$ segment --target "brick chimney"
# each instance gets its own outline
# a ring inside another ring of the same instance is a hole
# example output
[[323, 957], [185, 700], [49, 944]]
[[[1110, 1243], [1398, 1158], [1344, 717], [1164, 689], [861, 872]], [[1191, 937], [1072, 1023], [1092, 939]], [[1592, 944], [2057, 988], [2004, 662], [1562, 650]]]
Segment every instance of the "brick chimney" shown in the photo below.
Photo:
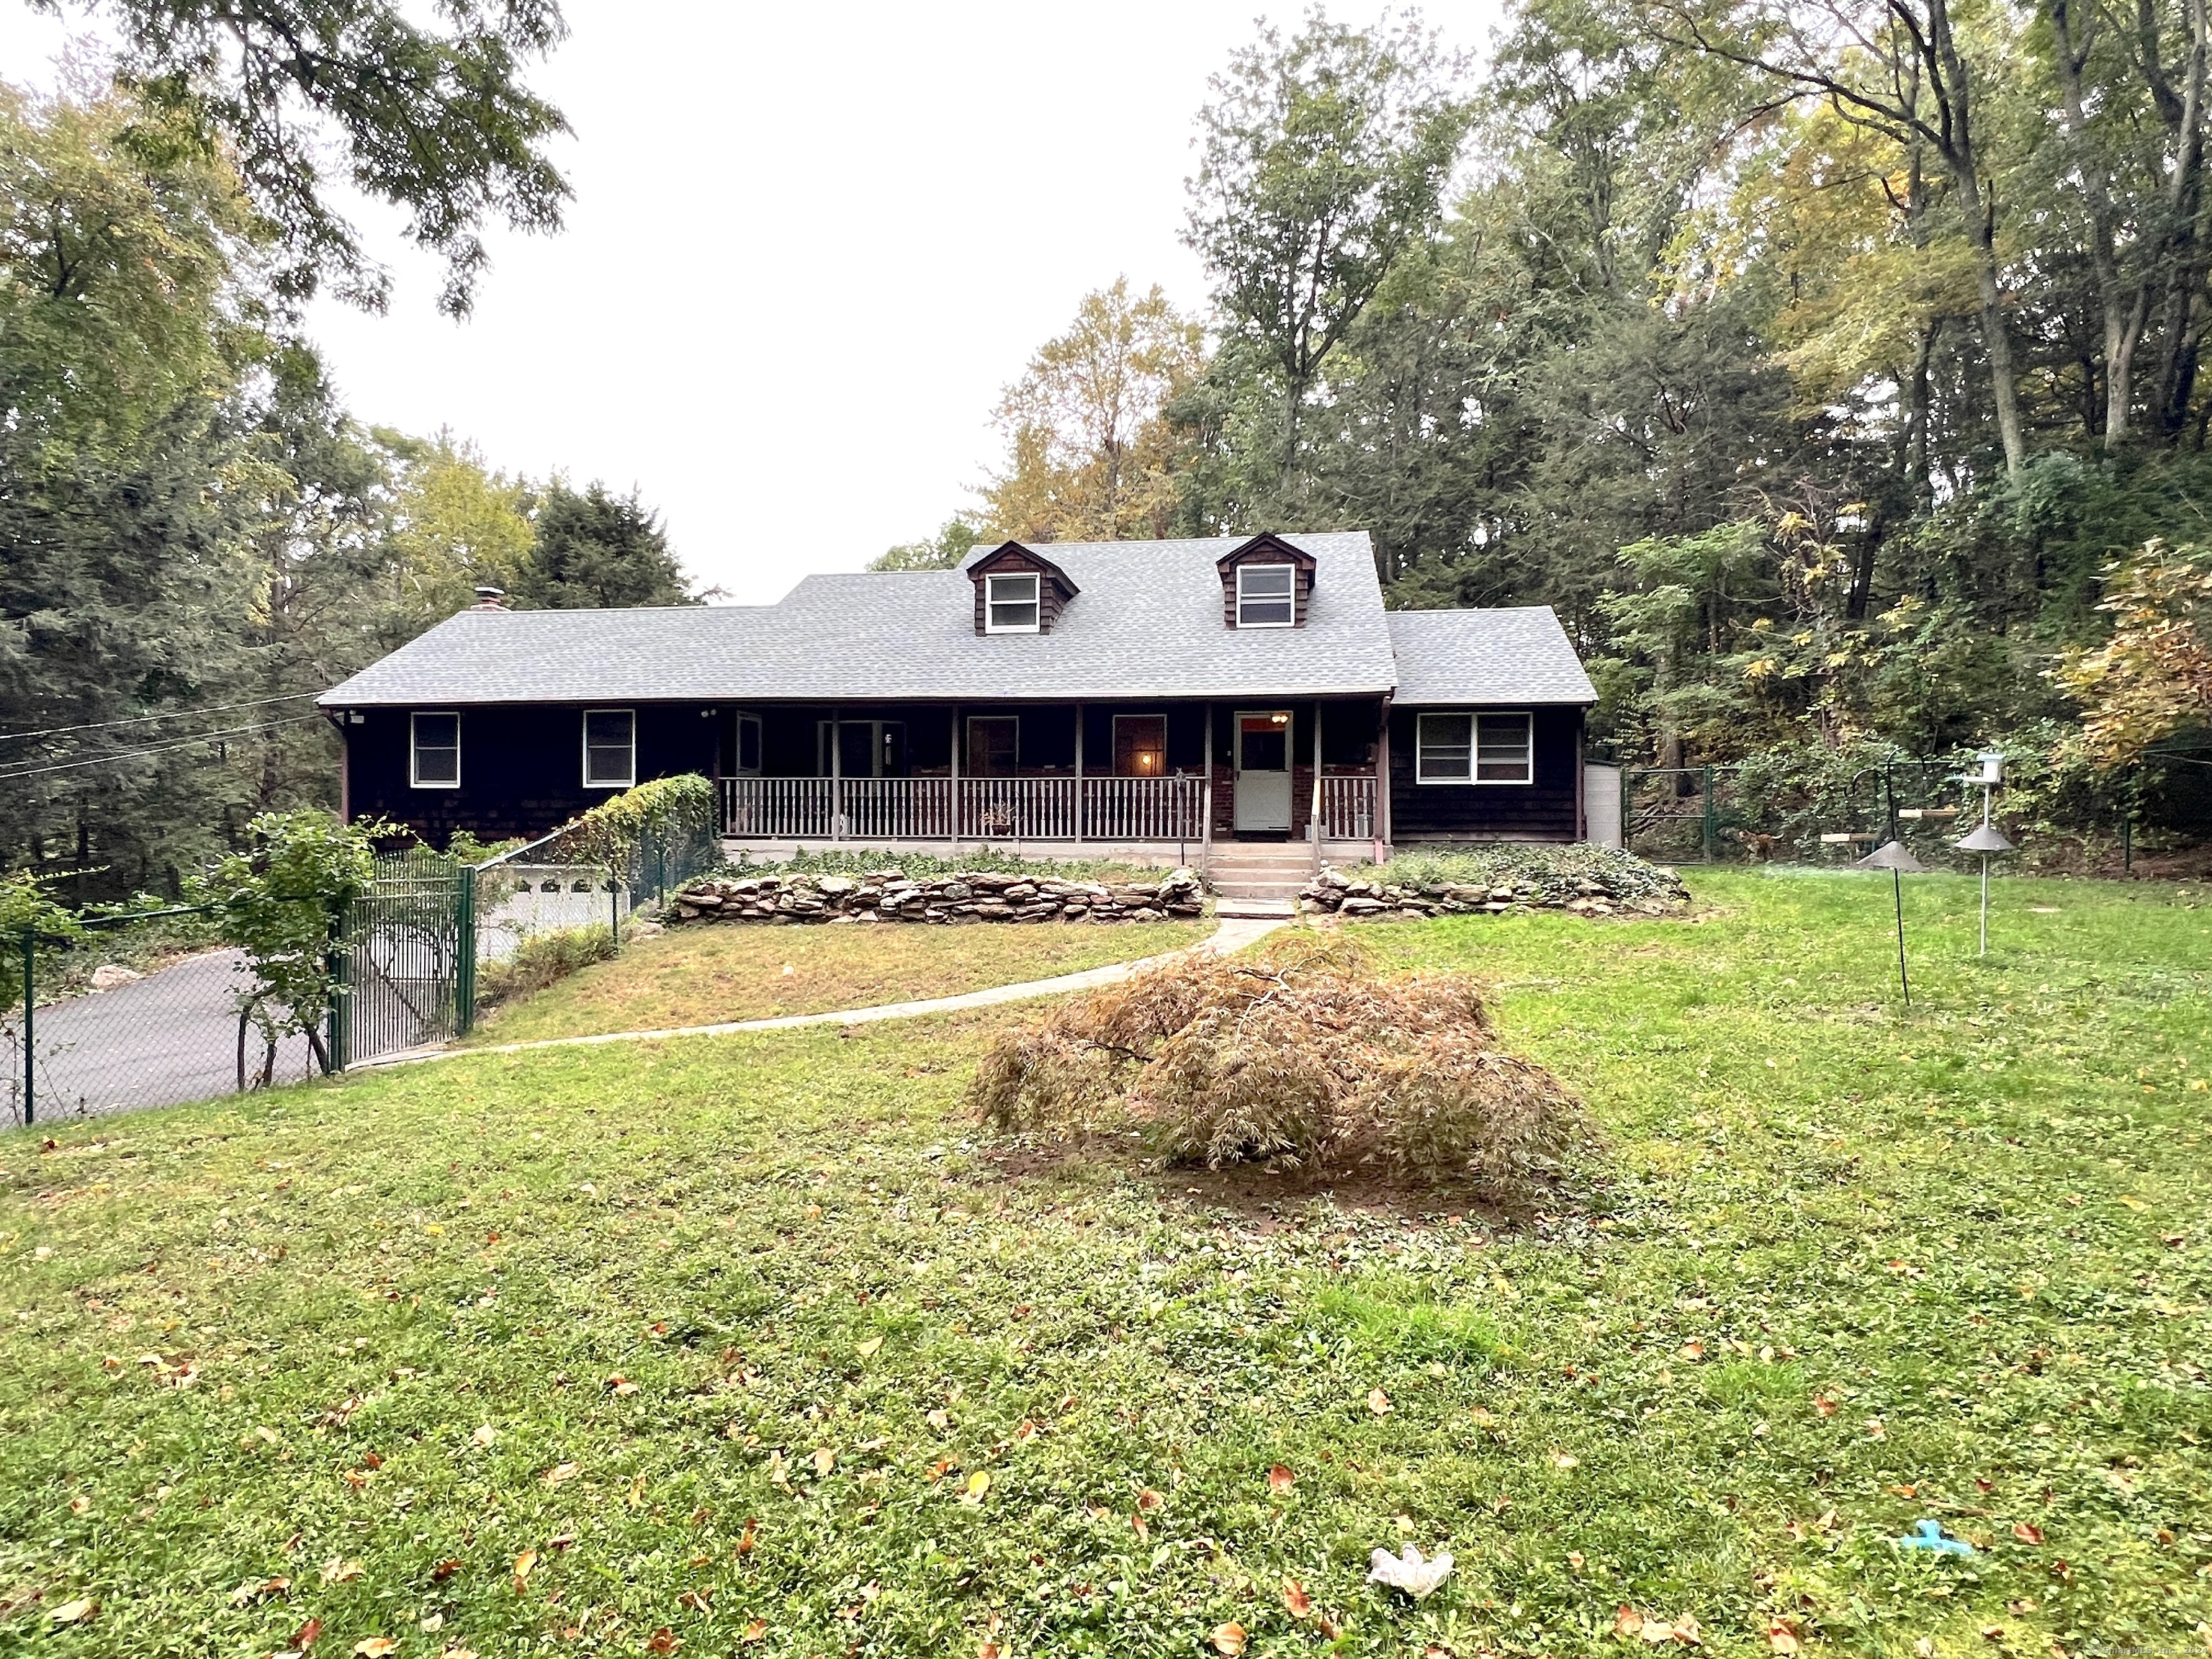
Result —
[[503, 611], [506, 608], [501, 602], [505, 591], [495, 586], [479, 585], [475, 587], [476, 603], [466, 609], [477, 611]]

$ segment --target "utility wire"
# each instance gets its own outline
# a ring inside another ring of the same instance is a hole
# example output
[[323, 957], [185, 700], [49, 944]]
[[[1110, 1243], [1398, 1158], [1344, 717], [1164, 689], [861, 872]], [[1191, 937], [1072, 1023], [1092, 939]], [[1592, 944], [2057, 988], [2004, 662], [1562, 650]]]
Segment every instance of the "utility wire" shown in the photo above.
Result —
[[324, 718], [317, 714], [253, 726], [240, 726], [144, 748], [118, 751], [106, 756], [34, 767], [21, 767], [0, 772], [0, 781], [10, 781], [22, 778], [86, 768], [165, 753], [236, 735], [264, 732], [301, 724], [319, 722]]
[[319, 696], [320, 691], [306, 692], [174, 711], [109, 721], [95, 722], [15, 732], [0, 732], [0, 742], [33, 739], [82, 732], [111, 729], [121, 726], [168, 720], [212, 713], [259, 707]]

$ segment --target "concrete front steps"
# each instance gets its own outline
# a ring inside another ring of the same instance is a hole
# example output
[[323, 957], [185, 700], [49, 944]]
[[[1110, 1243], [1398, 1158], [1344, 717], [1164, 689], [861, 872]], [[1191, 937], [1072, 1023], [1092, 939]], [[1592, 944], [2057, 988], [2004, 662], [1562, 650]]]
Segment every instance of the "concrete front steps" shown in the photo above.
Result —
[[[1211, 849], [1206, 872], [1218, 897], [1217, 915], [1260, 915], [1276, 916], [1288, 914], [1287, 907], [1314, 873], [1313, 849], [1310, 842], [1215, 842]], [[1231, 909], [1229, 906], [1262, 902], [1271, 907], [1264, 911]]]

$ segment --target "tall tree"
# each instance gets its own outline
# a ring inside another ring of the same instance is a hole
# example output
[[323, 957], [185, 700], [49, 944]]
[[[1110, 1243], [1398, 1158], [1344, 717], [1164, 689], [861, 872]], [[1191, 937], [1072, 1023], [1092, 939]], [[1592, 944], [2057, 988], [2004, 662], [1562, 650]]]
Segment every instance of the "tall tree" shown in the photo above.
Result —
[[[419, 22], [398, 0], [75, 0], [112, 20], [123, 42], [122, 79], [166, 118], [155, 137], [228, 155], [282, 250], [273, 289], [285, 301], [303, 301], [326, 282], [352, 301], [381, 308], [390, 282], [333, 202], [333, 182], [404, 210], [408, 238], [446, 262], [441, 309], [465, 315], [487, 258], [481, 232], [494, 220], [529, 232], [558, 229], [569, 188], [548, 155], [549, 142], [568, 130], [560, 112], [523, 83], [523, 64], [551, 51], [567, 33], [556, 0], [441, 0], [441, 27]], [[59, 14], [72, 0], [27, 0], [34, 9]], [[331, 150], [341, 162], [337, 181], [325, 170]]]
[[1222, 332], [1274, 377], [1279, 422], [1274, 436], [1276, 483], [1287, 495], [1299, 465], [1304, 415], [1328, 358], [1372, 300], [1395, 264], [1437, 230], [1442, 196], [1470, 121], [1469, 106], [1453, 84], [1462, 66], [1415, 17], [1362, 31], [1330, 22], [1317, 9], [1287, 42], [1269, 25], [1210, 82], [1214, 97], [1199, 113], [1200, 166], [1192, 181], [1185, 240], [1202, 257], [1213, 279]]
[[533, 520], [534, 545], [514, 596], [519, 604], [532, 608], [564, 609], [691, 605], [701, 601], [691, 591], [655, 513], [643, 506], [635, 493], [617, 497], [597, 482], [580, 493], [556, 479], [544, 490]]
[[1024, 539], [1115, 539], [1164, 535], [1176, 512], [1175, 434], [1162, 413], [1167, 403], [1190, 385], [1204, 365], [1200, 325], [1179, 314], [1158, 286], [1133, 298], [1123, 276], [1109, 287], [1085, 295], [1071, 328], [1042, 346], [1001, 400], [997, 421], [1010, 440], [1010, 465], [985, 493], [991, 517], [1008, 535]]

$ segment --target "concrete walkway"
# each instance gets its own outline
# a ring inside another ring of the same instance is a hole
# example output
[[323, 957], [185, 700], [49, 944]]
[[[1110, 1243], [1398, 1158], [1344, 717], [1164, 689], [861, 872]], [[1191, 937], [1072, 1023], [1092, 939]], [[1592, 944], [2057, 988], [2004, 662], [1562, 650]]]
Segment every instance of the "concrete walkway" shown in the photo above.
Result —
[[1183, 950], [1042, 980], [997, 987], [956, 995], [830, 1012], [681, 1027], [580, 1036], [461, 1048], [422, 1049], [389, 1054], [355, 1065], [356, 1071], [484, 1054], [501, 1054], [568, 1047], [780, 1030], [820, 1025], [849, 1026], [969, 1010], [1098, 988], [1122, 981], [1139, 970], [1194, 953], [1227, 954], [1243, 949], [1285, 924], [1284, 918], [1224, 919], [1212, 935]]

